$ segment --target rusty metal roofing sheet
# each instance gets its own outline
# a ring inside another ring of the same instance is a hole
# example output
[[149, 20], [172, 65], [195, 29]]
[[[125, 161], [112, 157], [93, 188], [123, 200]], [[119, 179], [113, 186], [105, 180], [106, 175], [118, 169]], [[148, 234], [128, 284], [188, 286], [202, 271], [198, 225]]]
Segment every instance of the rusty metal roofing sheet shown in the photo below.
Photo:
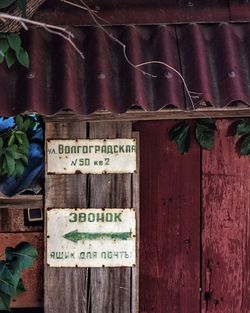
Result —
[[[84, 27], [74, 29], [77, 44], [86, 57], [84, 61], [65, 40], [40, 29], [34, 29], [24, 34], [24, 46], [30, 51], [31, 59], [31, 66], [29, 71], [17, 66], [10, 71], [4, 66], [0, 66], [0, 115], [12, 115], [29, 110], [35, 111], [46, 114], [52, 114], [63, 108], [67, 108], [82, 114], [88, 114], [98, 110], [104, 110], [120, 113], [125, 112], [135, 106], [147, 110], [155, 111], [167, 107], [174, 107], [184, 109], [192, 108], [180, 77], [172, 70], [162, 65], [157, 64], [144, 66], [144, 70], [158, 76], [153, 78], [143, 74], [129, 65], [125, 59], [121, 47], [110, 39], [98, 27]], [[196, 107], [207, 105], [222, 107], [239, 102], [250, 105], [250, 24], [194, 24], [167, 26], [124, 26], [110, 27], [109, 31], [126, 45], [129, 59], [136, 64], [153, 60], [158, 60], [167, 63], [175, 69], [181, 72], [190, 91], [197, 92], [192, 94]]]

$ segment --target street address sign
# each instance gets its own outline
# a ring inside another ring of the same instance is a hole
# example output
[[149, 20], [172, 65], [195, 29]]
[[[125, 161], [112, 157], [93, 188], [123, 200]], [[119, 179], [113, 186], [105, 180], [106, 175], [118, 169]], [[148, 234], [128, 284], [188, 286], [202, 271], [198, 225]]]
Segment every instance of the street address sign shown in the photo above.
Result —
[[124, 267], [122, 266], [130, 267], [135, 265], [136, 261], [136, 220], [135, 209], [47, 209], [47, 264], [52, 267]]
[[47, 174], [73, 174], [77, 173], [92, 174], [119, 173], [134, 173], [136, 170], [136, 139], [97, 139], [55, 140], [53, 139], [47, 140]]

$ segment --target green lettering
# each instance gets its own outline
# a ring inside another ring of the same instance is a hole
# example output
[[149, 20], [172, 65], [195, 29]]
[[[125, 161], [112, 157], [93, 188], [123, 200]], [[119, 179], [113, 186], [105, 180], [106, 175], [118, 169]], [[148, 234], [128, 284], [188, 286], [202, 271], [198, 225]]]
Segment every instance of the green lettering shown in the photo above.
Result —
[[113, 214], [111, 213], [107, 213], [106, 216], [106, 222], [112, 222], [113, 220]]
[[123, 213], [114, 213], [114, 222], [122, 222], [121, 218], [121, 214]]
[[95, 214], [93, 213], [89, 213], [88, 216], [88, 221], [90, 222], [94, 222], [95, 220]]
[[86, 222], [86, 214], [84, 213], [79, 213], [79, 222]]
[[60, 144], [58, 146], [58, 152], [59, 154], [63, 154], [64, 148], [63, 150], [64, 146]]
[[70, 213], [70, 217], [73, 217], [71, 218], [73, 219], [70, 218], [69, 221], [70, 222], [77, 222], [77, 214], [75, 213]]

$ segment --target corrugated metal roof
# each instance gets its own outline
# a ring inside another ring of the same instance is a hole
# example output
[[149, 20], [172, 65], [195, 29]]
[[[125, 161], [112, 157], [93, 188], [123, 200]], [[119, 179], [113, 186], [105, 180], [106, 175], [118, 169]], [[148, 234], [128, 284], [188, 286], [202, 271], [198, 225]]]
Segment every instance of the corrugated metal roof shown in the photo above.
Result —
[[[155, 111], [167, 106], [185, 109], [192, 109], [191, 105], [184, 90], [181, 80], [173, 71], [161, 65], [144, 66], [143, 70], [157, 75], [157, 78], [152, 78], [141, 73], [130, 66], [125, 59], [121, 47], [110, 39], [98, 27], [84, 27], [74, 29], [77, 44], [86, 57], [84, 61], [65, 40], [40, 29], [34, 29], [24, 34], [24, 46], [29, 50], [31, 57], [31, 66], [29, 71], [17, 66], [9, 72], [4, 66], [0, 66], [0, 115], [12, 115], [29, 110], [35, 111], [46, 114], [52, 114], [63, 108], [67, 108], [82, 114], [88, 114], [98, 110], [107, 110], [113, 112], [122, 113], [135, 106], [147, 110]], [[250, 24], [224, 24], [203, 25], [193, 24], [169, 26], [121, 26], [108, 28], [116, 37], [127, 45], [128, 58], [135, 64], [153, 60], [159, 60], [167, 63], [177, 70], [181, 72], [190, 90], [201, 94], [199, 98], [193, 98], [197, 106], [208, 104], [215, 107], [223, 107], [239, 101], [250, 105]]]
[[[231, 21], [232, 20], [241, 20], [246, 17], [250, 7], [249, 3], [242, 4], [243, 0], [155, 0], [87, 0], [85, 1], [90, 8], [96, 10], [100, 16], [109, 21], [112, 25], [117, 24], [145, 24], [168, 23], [201, 22]], [[57, 23], [60, 25], [93, 25], [93, 21], [86, 10], [80, 10], [58, 0], [47, 0], [41, 9], [37, 13], [35, 18], [46, 22]]]
[[[202, 22], [241, 21], [247, 21], [250, 17], [250, 5], [249, 0], [160, 0], [86, 0], [85, 3], [92, 9], [96, 10], [99, 16], [109, 21], [112, 25], [117, 24], [141, 24], [172, 23]], [[93, 21], [86, 10], [80, 10], [64, 3], [59, 0], [47, 0], [43, 7], [37, 13], [35, 18], [43, 21], [60, 25], [93, 25]]]

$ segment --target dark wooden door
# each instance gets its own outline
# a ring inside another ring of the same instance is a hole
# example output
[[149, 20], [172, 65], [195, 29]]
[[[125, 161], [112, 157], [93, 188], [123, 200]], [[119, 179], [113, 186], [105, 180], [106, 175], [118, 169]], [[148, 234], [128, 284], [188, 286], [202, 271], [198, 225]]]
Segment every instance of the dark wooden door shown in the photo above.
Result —
[[250, 262], [249, 255], [250, 240], [249, 229], [249, 210], [250, 166], [249, 157], [240, 157], [235, 150], [235, 139], [227, 136], [227, 130], [232, 121], [217, 121], [218, 132], [216, 134], [215, 144], [212, 151], [201, 151], [197, 143], [193, 141], [189, 152], [183, 156], [179, 153], [174, 143], [169, 140], [168, 131], [174, 123], [169, 121], [141, 122], [135, 126], [140, 132], [140, 209], [140, 313], [250, 313], [249, 301], [250, 281], [249, 266]]

